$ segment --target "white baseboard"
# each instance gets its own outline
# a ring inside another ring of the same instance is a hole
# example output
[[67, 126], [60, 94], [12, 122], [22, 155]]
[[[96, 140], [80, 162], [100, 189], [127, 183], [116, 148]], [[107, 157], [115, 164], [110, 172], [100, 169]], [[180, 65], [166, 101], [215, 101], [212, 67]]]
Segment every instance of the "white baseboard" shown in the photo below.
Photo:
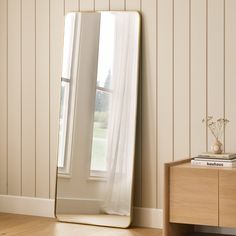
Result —
[[54, 217], [54, 200], [52, 199], [35, 198], [29, 197], [24, 197], [8, 195], [0, 195], [0, 212], [5, 213], [21, 214], [25, 215], [29, 215], [47, 217]]
[[[37, 198], [25, 197], [6, 195], [0, 195], [0, 212], [4, 213], [8, 213], [28, 215], [47, 217], [54, 217], [54, 199], [47, 199]], [[133, 226], [153, 228], [162, 228], [163, 225], [162, 220], [162, 216], [163, 214], [162, 209], [144, 208], [134, 207], [134, 213]]]
[[132, 225], [135, 226], [141, 227], [156, 228], [162, 229], [163, 227], [163, 211], [162, 209], [150, 208], [144, 208], [134, 207], [134, 217]]

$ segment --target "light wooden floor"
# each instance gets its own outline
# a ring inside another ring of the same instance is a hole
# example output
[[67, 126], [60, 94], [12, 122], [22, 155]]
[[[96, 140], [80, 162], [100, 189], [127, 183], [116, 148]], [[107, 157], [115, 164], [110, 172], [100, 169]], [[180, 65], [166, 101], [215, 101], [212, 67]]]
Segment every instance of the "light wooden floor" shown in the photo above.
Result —
[[6, 214], [0, 213], [0, 236], [10, 236], [14, 235], [21, 236], [161, 236], [162, 234], [161, 230], [155, 229], [136, 228], [124, 229], [118, 229], [102, 227], [91, 226], [58, 222], [54, 219], [48, 218], [27, 216], [10, 214]]

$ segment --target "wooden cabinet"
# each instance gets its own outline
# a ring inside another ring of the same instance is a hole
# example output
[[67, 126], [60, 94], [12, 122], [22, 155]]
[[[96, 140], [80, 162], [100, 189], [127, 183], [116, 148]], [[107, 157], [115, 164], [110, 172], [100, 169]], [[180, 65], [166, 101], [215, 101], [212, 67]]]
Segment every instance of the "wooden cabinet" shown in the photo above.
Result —
[[218, 224], [218, 174], [217, 170], [212, 169], [210, 170], [203, 169], [181, 168], [176, 167], [171, 169], [170, 176], [170, 222], [183, 223], [189, 224], [212, 225], [217, 226]]
[[191, 235], [195, 229], [194, 225], [201, 225], [227, 227], [236, 227], [236, 168], [218, 168], [206, 167], [192, 166], [189, 159], [171, 163], [165, 165], [165, 192], [164, 221], [164, 236], [182, 236]]
[[224, 170], [219, 170], [219, 226], [224, 227], [236, 227], [236, 171]]

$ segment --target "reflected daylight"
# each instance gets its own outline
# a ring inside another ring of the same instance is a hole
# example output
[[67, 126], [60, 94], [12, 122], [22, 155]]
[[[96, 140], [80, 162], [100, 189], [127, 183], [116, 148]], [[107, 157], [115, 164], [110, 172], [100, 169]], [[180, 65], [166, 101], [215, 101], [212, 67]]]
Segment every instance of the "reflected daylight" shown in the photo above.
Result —
[[55, 211], [58, 221], [127, 228], [132, 220], [132, 196], [134, 165], [134, 159], [138, 87], [140, 19], [138, 12], [99, 12], [69, 13], [65, 19], [63, 62], [61, 83], [60, 124], [58, 154], [58, 163]]

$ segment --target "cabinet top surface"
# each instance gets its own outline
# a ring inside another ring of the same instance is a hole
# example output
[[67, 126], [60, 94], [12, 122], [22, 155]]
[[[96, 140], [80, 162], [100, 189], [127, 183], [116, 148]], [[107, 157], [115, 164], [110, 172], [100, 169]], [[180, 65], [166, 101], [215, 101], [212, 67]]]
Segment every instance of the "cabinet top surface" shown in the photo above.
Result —
[[192, 165], [191, 163], [191, 159], [186, 159], [185, 161], [177, 162], [170, 163], [171, 167], [178, 168], [183, 168], [200, 169], [211, 169], [231, 171], [236, 171], [236, 166], [235, 168], [227, 167], [216, 167], [202, 166]]

